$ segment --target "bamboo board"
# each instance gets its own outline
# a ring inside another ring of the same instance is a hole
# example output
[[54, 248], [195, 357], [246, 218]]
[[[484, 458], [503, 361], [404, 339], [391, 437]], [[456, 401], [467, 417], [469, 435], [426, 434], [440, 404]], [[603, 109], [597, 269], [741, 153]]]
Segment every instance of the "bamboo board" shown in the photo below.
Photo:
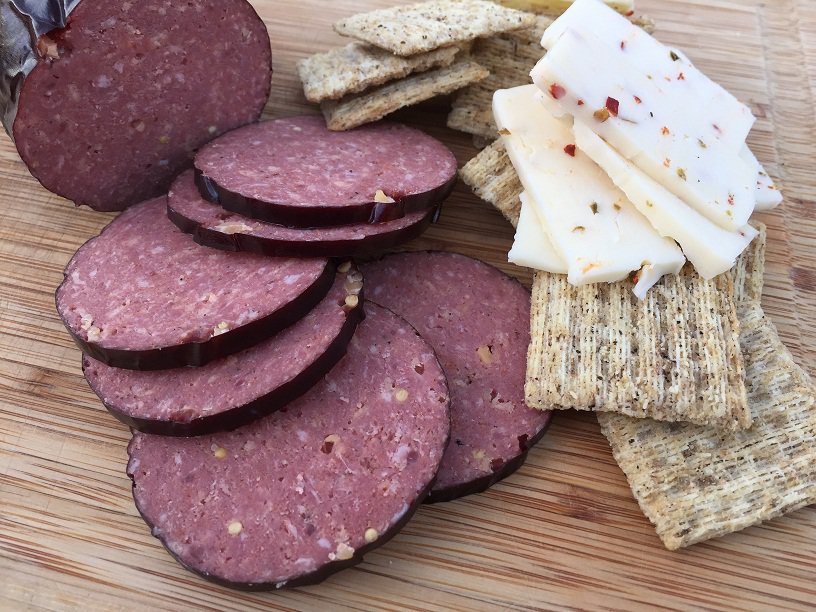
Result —
[[[664, 550], [639, 510], [591, 415], [561, 414], [522, 470], [488, 492], [451, 503], [422, 508], [402, 533], [359, 565], [318, 586], [268, 594], [239, 593], [210, 584], [183, 570], [168, 555], [135, 512], [125, 471], [128, 430], [106, 413], [80, 376], [79, 354], [55, 315], [52, 294], [73, 251], [112, 217], [71, 206], [43, 190], [28, 173], [5, 135], [0, 144], [0, 609], [180, 609], [235, 610], [280, 608], [301, 609], [503, 609], [806, 608], [816, 603], [816, 510], [812, 506], [769, 524], [673, 554]], [[639, 8], [657, 19], [659, 38], [684, 48], [695, 62], [749, 104], [759, 119], [749, 142], [783, 189], [787, 200], [782, 210], [761, 217], [770, 227], [765, 307], [799, 362], [813, 373], [816, 362], [816, 194], [814, 114], [816, 95], [816, 6], [811, 0], [737, 1], [721, 0], [639, 0]], [[282, 116], [308, 110], [293, 73], [296, 58], [343, 43], [329, 28], [336, 18], [393, 1], [253, 0], [271, 32], [276, 72], [267, 116]], [[493, 263], [529, 284], [530, 275], [505, 263], [513, 231], [500, 216], [460, 185], [445, 206], [441, 222], [407, 248], [454, 250]], [[474, 154], [468, 137], [445, 129], [445, 100], [399, 114], [399, 119], [422, 127], [451, 145], [462, 164]]]

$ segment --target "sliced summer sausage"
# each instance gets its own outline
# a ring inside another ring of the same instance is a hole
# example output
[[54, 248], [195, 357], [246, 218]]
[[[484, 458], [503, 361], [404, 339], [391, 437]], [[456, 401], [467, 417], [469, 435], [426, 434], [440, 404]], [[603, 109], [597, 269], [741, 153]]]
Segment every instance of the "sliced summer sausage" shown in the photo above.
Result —
[[334, 280], [334, 265], [327, 259], [272, 258], [246, 253], [230, 253], [200, 246], [166, 218], [166, 198], [159, 198], [134, 206], [122, 213], [97, 236], [81, 247], [66, 266], [64, 279], [56, 294], [57, 310], [68, 330], [85, 353], [110, 366], [144, 370], [201, 365], [247, 348], [271, 336], [306, 315], [327, 294]]
[[334, 572], [359, 562], [367, 551], [384, 543], [407, 521], [425, 497], [436, 475], [449, 435], [448, 394], [444, 374], [431, 348], [407, 322], [385, 309], [366, 302], [366, 314], [340, 363], [313, 389], [278, 412], [232, 432], [193, 438], [172, 438], [136, 433], [129, 446], [128, 473], [132, 479], [135, 504], [154, 534], [180, 563], [208, 579], [237, 588], [263, 590], [314, 583]]
[[271, 70], [270, 41], [264, 24], [247, 0], [199, 0], [195, 2], [148, 0], [112, 3], [106, 0], [56, 1], [0, 0], [0, 117], [32, 174], [48, 189], [75, 202], [99, 210], [118, 210], [167, 191], [173, 177], [190, 164], [195, 149], [219, 134], [258, 119], [269, 95]]
[[427, 228], [437, 209], [409, 213], [400, 219], [374, 224], [367, 223], [311, 229], [291, 228], [254, 219], [227, 211], [218, 205], [205, 200], [196, 188], [192, 170], [181, 175], [172, 185], [168, 199], [168, 217], [181, 229], [192, 236], [200, 244], [225, 250], [252, 252], [275, 256], [324, 256], [329, 257], [356, 256], [389, 248], [416, 238]]
[[202, 367], [143, 372], [110, 367], [87, 356], [83, 358], [83, 371], [90, 386], [114, 415], [125, 423], [143, 432], [179, 436], [199, 435], [237, 428], [281, 408], [310, 389], [342, 358], [359, 322], [363, 318], [361, 274], [349, 262], [341, 265], [332, 288], [323, 300], [305, 317], [272, 338], [242, 352], [212, 362]]
[[443, 460], [438, 479], [427, 501], [444, 501], [484, 490], [522, 466], [530, 447], [542, 437], [550, 423], [551, 413], [528, 408], [523, 397], [529, 336], [530, 297], [528, 291], [517, 282], [496, 269], [481, 262], [458, 254], [435, 252], [393, 254], [362, 267], [368, 299], [391, 309], [412, 324], [434, 348], [447, 375], [451, 393], [451, 442]]
[[439, 204], [450, 193], [456, 180], [457, 162], [451, 151], [442, 143], [418, 130], [396, 123], [379, 123], [344, 132], [330, 132], [320, 116], [301, 116], [258, 123], [229, 132], [202, 148], [195, 157], [196, 181], [203, 196], [230, 211], [276, 224], [304, 228], [333, 226], [358, 223], [372, 223], [398, 219], [411, 212], [424, 211]]

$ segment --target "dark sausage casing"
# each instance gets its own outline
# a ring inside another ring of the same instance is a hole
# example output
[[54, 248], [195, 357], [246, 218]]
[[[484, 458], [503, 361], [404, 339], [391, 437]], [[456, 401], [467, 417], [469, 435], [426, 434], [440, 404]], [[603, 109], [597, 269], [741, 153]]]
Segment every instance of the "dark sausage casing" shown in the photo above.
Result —
[[219, 134], [258, 119], [269, 95], [271, 71], [270, 43], [265, 26], [247, 0], [209, 0], [192, 3], [167, 0], [143, 0], [112, 3], [101, 0], [62, 1], [0, 0], [0, 116], [29, 170], [47, 189], [77, 203], [102, 211], [118, 210], [167, 191], [173, 177], [188, 166], [196, 149]]

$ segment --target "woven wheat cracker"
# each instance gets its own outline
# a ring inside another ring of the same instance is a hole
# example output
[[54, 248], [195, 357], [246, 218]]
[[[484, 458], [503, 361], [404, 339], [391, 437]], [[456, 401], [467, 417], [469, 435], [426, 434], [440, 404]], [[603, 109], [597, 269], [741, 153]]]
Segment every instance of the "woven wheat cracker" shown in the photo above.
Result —
[[432, 0], [428, 2], [377, 10], [353, 16], [335, 23], [334, 28], [337, 33], [358, 39], [402, 56], [409, 56], [481, 37], [486, 37], [507, 31], [533, 26], [535, 15], [503, 7], [485, 0]]
[[297, 69], [307, 100], [315, 103], [330, 99], [338, 99], [346, 95], [360, 92], [371, 87], [404, 77], [410, 74], [450, 65], [453, 61], [459, 49], [455, 47], [446, 47], [409, 57], [396, 56], [389, 52], [360, 42], [352, 42], [344, 47], [313, 55], [298, 62]]
[[733, 280], [726, 274], [706, 282], [688, 266], [680, 274], [667, 276], [640, 301], [632, 294], [632, 281], [573, 287], [564, 275], [536, 273], [532, 295], [531, 342], [528, 352], [526, 398], [529, 406], [615, 412], [635, 417], [695, 423], [725, 430], [745, 429], [751, 425], [745, 390], [743, 361], [739, 345]]
[[665, 546], [672, 550], [749, 527], [816, 502], [816, 390], [809, 376], [797, 365], [758, 303], [764, 257], [764, 244], [757, 243], [738, 261], [737, 269], [742, 268], [743, 287], [737, 287], [739, 317], [741, 325], [740, 341], [745, 360], [747, 393], [754, 424], [750, 430], [725, 434], [709, 429], [686, 424], [670, 424], [612, 414], [598, 414], [601, 426], [644, 514], [651, 520]]
[[448, 127], [487, 138], [496, 138], [496, 126], [492, 111], [492, 94], [497, 90], [526, 84], [530, 82], [529, 72], [536, 63], [545, 53], [539, 42], [544, 30], [553, 21], [549, 18], [538, 16], [535, 27], [526, 29], [513, 34], [507, 34], [477, 41], [472, 52], [473, 59], [490, 71], [490, 76], [483, 80], [462, 90], [454, 101], [447, 122]]
[[501, 141], [497, 140], [485, 148], [462, 168], [459, 173], [463, 182], [469, 186], [477, 196], [491, 204], [501, 212], [511, 223], [515, 227], [518, 222], [521, 204], [519, 198], [523, 188]]
[[397, 110], [437, 96], [447, 94], [476, 81], [483, 79], [489, 74], [487, 70], [474, 62], [465, 60], [455, 62], [449, 66], [414, 75], [359, 94], [346, 97], [338, 101], [324, 101], [321, 106], [328, 128], [335, 131], [347, 130], [371, 122], [376, 121]]

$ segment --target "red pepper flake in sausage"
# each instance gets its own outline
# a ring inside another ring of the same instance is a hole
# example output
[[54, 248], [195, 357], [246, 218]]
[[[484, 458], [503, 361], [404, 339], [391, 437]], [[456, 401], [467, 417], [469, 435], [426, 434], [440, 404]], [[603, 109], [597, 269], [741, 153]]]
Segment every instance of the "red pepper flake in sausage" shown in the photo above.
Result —
[[566, 94], [566, 90], [562, 86], [557, 84], [558, 83], [554, 83], [550, 85], [549, 90], [550, 95], [555, 99], [561, 99]]
[[568, 155], [572, 157], [575, 157], [576, 149], [576, 145], [574, 144], [567, 144], [564, 148], [564, 152]]

